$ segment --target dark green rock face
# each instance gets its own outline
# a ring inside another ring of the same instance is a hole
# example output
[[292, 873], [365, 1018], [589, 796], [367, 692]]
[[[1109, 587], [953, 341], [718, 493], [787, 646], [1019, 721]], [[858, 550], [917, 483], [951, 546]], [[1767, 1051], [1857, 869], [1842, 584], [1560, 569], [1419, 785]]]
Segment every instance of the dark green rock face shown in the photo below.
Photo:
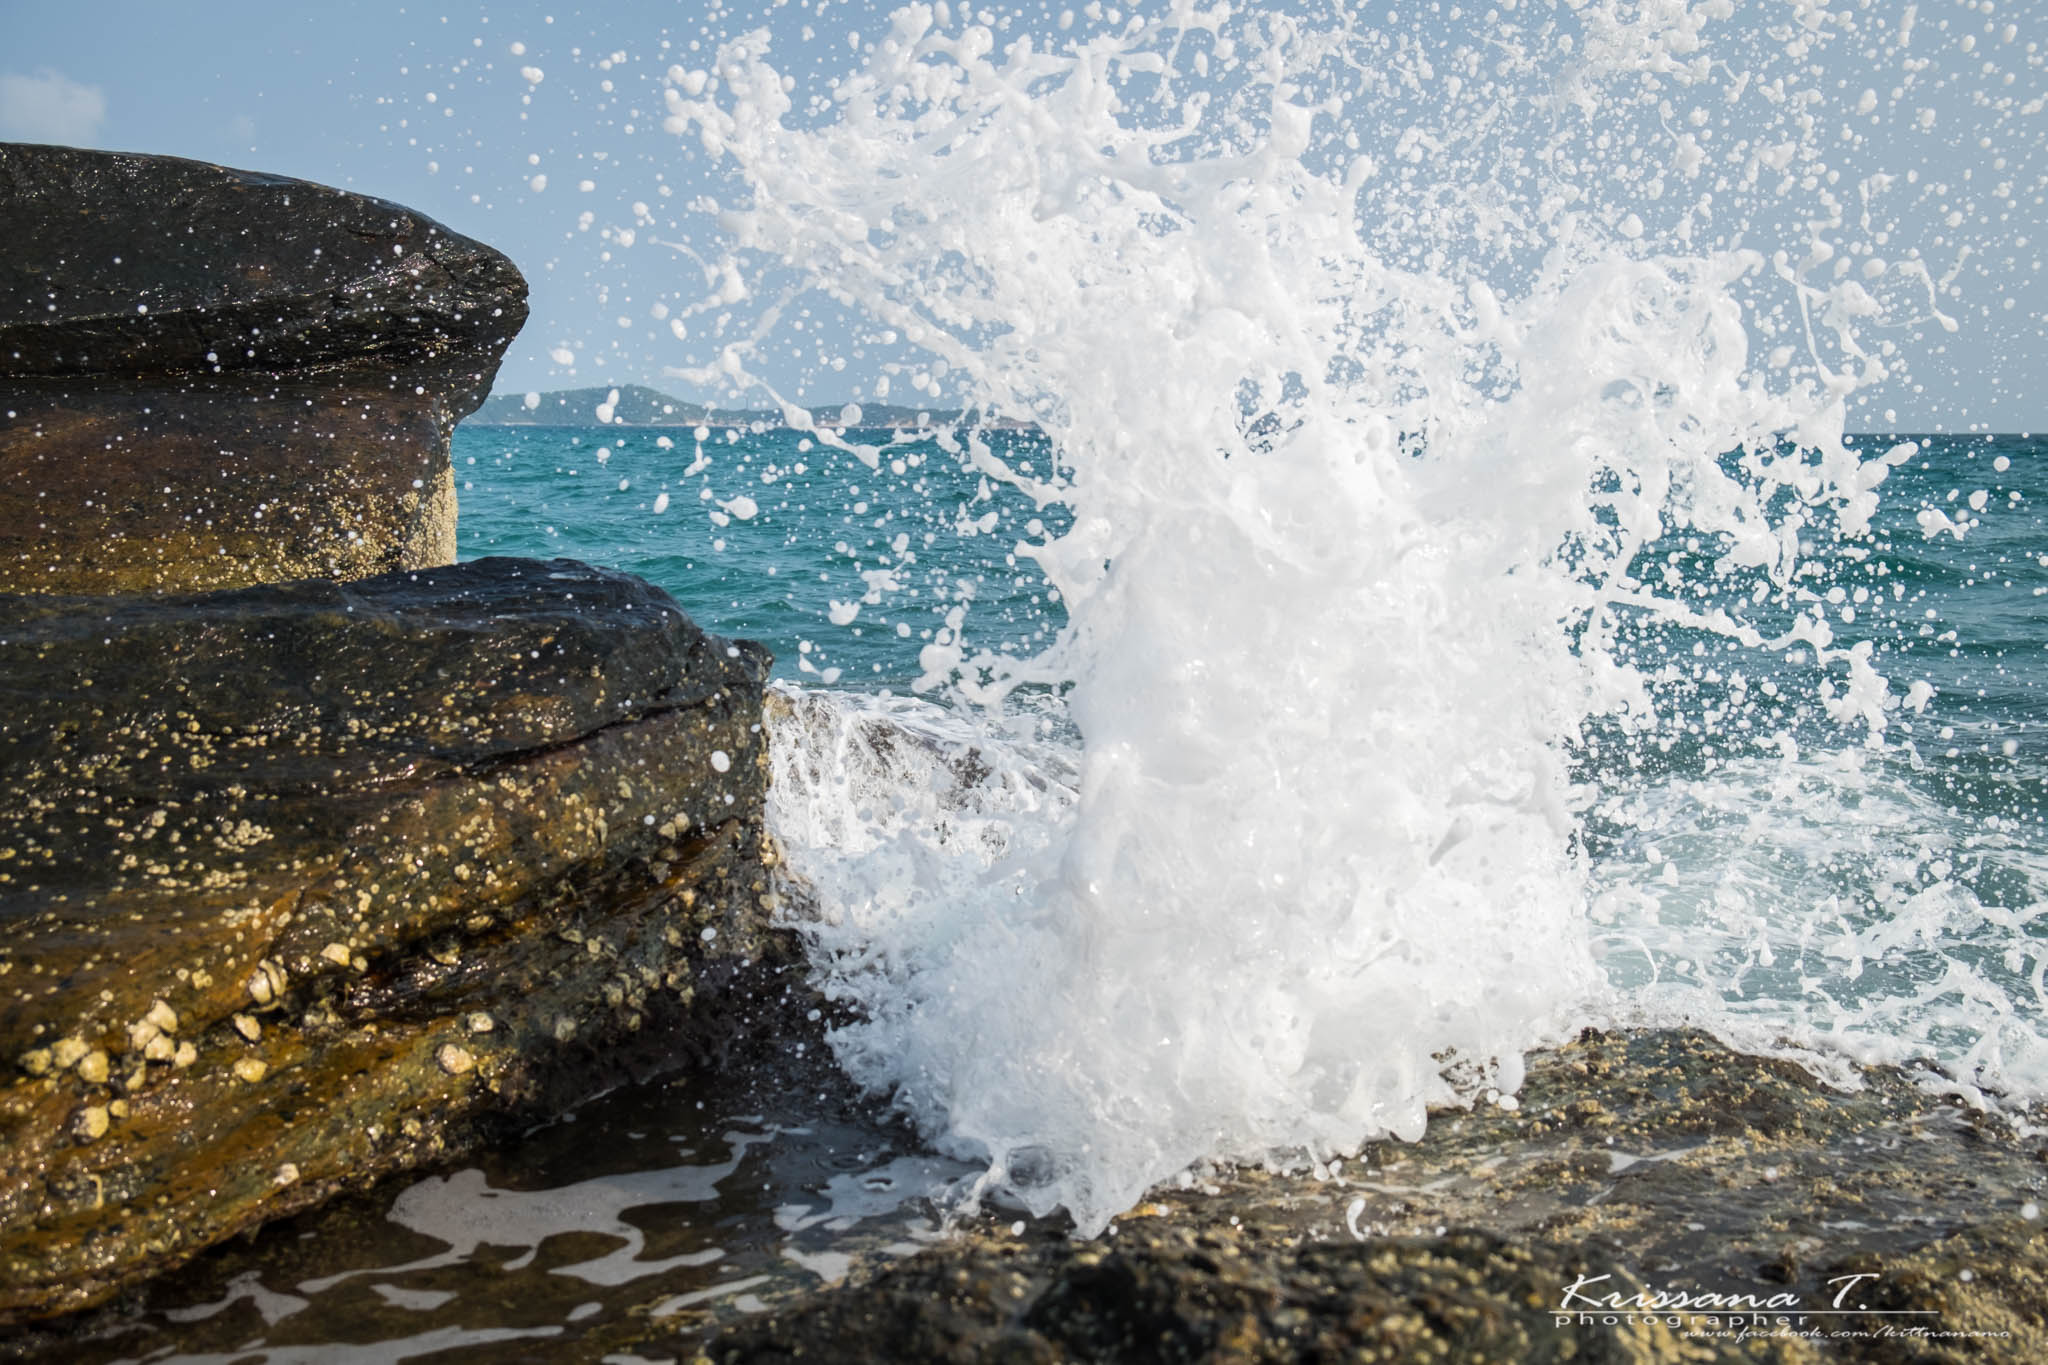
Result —
[[526, 316], [526, 282], [505, 256], [398, 205], [313, 184], [173, 158], [18, 144], [0, 144], [0, 588], [0, 592], [176, 592], [318, 576], [352, 578], [453, 560], [455, 503], [446, 445], [454, 423], [484, 399], [502, 353]]
[[31, 1315], [80, 1306], [240, 1229], [460, 1146], [482, 1116], [591, 1094], [642, 1053], [672, 1060], [712, 1031], [694, 1020], [735, 976], [787, 957], [788, 947], [765, 932], [763, 650], [705, 635], [658, 588], [568, 561], [488, 560], [349, 583], [298, 583], [168, 599], [0, 597], [0, 1146], [0, 1314]]

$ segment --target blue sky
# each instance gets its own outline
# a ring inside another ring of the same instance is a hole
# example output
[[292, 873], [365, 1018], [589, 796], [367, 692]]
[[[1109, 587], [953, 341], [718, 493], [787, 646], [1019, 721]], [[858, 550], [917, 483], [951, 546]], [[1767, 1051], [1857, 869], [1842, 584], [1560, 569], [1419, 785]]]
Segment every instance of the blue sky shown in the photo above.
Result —
[[[533, 316], [500, 371], [503, 389], [660, 379], [661, 368], [680, 359], [651, 326], [632, 332], [637, 343], [601, 366], [556, 366], [548, 354], [559, 342], [584, 340], [629, 307], [639, 316], [667, 287], [694, 288], [696, 281], [669, 261], [651, 259], [622, 278], [601, 257], [606, 247], [579, 219], [587, 209], [610, 223], [665, 184], [690, 191], [692, 166], [617, 90], [632, 87], [644, 102], [663, 39], [685, 48], [699, 33], [665, 26], [704, 12], [696, 6], [640, 4], [589, 9], [517, 3], [294, 5], [221, 0], [202, 6], [116, 0], [88, 5], [5, 2], [0, 4], [0, 136], [179, 155], [310, 179], [400, 201], [507, 251], [532, 285]], [[537, 85], [520, 76], [523, 67], [544, 73]]]
[[[665, 241], [715, 252], [716, 224], [696, 201], [732, 191], [689, 145], [659, 130], [662, 73], [707, 62], [713, 37], [768, 25], [780, 60], [819, 78], [846, 65], [849, 34], [874, 34], [883, 4], [807, 3], [417, 4], [372, 0], [339, 7], [225, 0], [200, 6], [113, 0], [92, 4], [0, 0], [0, 136], [169, 153], [308, 178], [398, 200], [507, 251], [533, 284], [533, 319], [505, 360], [501, 390], [639, 381], [706, 398], [663, 371], [708, 361], [706, 338], [675, 338], [657, 313], [704, 290], [698, 265]], [[2048, 27], [2025, 5], [1983, 0], [1922, 0], [1912, 58], [1934, 68], [1918, 77], [1928, 93], [1870, 114], [1856, 152], [1872, 167], [1970, 182], [1971, 222], [1958, 229], [1930, 215], [1915, 230], [1955, 258], [1954, 237], [1982, 238], [1955, 280], [1956, 335], [1922, 340], [1915, 381], [1871, 393], [1851, 426], [1875, 429], [1889, 408], [1898, 428], [2048, 429], [2047, 287], [2030, 223], [2046, 222], [2048, 121], [2039, 118]], [[1894, 56], [1838, 43], [1836, 87], [1847, 110], [1858, 88], [1894, 80]], [[842, 373], [775, 376], [815, 402], [857, 397], [865, 377], [852, 367]], [[1057, 36], [1059, 4], [1000, 6], [1005, 31]], [[1763, 26], [1816, 7], [1787, 0], [1745, 0], [1736, 22]], [[2015, 106], [1990, 125], [1987, 100], [1986, 92]], [[1393, 0], [1351, 9], [1383, 17]]]
[[[864, 0], [730, 5], [628, 1], [598, 6], [528, 3], [396, 3], [380, 0], [321, 6], [218, 0], [203, 6], [116, 0], [88, 5], [0, 0], [0, 137], [176, 155], [314, 180], [398, 201], [507, 252], [531, 284], [532, 317], [502, 363], [499, 392], [643, 381], [690, 398], [717, 398], [663, 371], [704, 364], [717, 351], [702, 338], [679, 342], [653, 311], [703, 292], [696, 264], [648, 237], [708, 245], [716, 227], [684, 206], [706, 192], [731, 193], [692, 147], [659, 129], [662, 77], [671, 64], [705, 65], [719, 36], [770, 26], [780, 60], [831, 69], [842, 65], [849, 31], [871, 32], [891, 7]], [[818, 377], [777, 373], [777, 383], [819, 402], [856, 398], [859, 376], [844, 372]], [[626, 248], [605, 230], [646, 221], [640, 203], [658, 213], [662, 227]], [[1045, 5], [1028, 3], [1016, 12], [1049, 26]], [[567, 347], [577, 354], [569, 366], [554, 359]]]

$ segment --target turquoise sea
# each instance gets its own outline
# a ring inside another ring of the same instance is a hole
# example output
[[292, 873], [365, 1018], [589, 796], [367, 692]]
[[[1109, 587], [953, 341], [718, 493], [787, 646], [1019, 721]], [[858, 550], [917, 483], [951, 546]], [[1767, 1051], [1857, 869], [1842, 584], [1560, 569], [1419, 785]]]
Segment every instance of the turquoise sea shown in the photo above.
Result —
[[[1013, 553], [1033, 517], [1064, 530], [1061, 507], [1036, 508], [1012, 490], [990, 483], [918, 431], [849, 432], [847, 438], [883, 448], [879, 470], [789, 429], [650, 429], [462, 425], [454, 436], [462, 559], [495, 554], [575, 558], [639, 574], [669, 591], [708, 630], [762, 641], [776, 653], [776, 676], [808, 686], [904, 691], [919, 674], [918, 653], [955, 603], [968, 602], [967, 643], [1011, 654], [1034, 652], [1054, 636], [1066, 617], [1034, 566]], [[2048, 437], [1872, 435], [1856, 438], [1859, 450], [1878, 454], [1910, 440], [1920, 449], [1885, 482], [1873, 535], [1804, 574], [1823, 597], [1840, 590], [1838, 639], [1867, 639], [1898, 690], [1925, 680], [1935, 691], [1909, 732], [1931, 785], [1960, 806], [2040, 820], [2039, 794], [2019, 790], [2048, 769]], [[1717, 593], [1708, 552], [1660, 542], [1644, 572], [1690, 577], [1705, 600]], [[1054, 453], [1041, 436], [1022, 430], [988, 434], [1004, 459], [1049, 470]], [[831, 604], [866, 597], [879, 570], [899, 583], [845, 626], [833, 624]], [[1752, 677], [1778, 676], [1792, 708], [1798, 667], [1779, 657], [1738, 659]], [[1926, 508], [1977, 521], [1963, 538], [1926, 534], [1917, 519]], [[1740, 733], [1684, 745], [1700, 761], [1743, 748]], [[1669, 648], [1670, 631], [1642, 631], [1638, 653]], [[759, 509], [744, 520], [720, 509], [742, 494]], [[1685, 677], [1677, 689], [1707, 694], [1709, 711], [1717, 683]], [[994, 514], [987, 532], [962, 531]]]
[[[1684, 1013], [1713, 998], [1731, 1027], [1753, 1019], [1761, 1037], [1825, 1037], [1862, 1058], [1933, 1050], [1989, 1075], [2033, 1075], [2031, 1026], [2002, 1041], [1971, 998], [2036, 1018], [2042, 1009], [2048, 884], [2048, 440], [2027, 436], [1871, 436], [1855, 443], [1866, 456], [1917, 446], [1889, 475], [1870, 535], [1808, 545], [1796, 595], [1825, 614], [1839, 647], [1865, 641], [1894, 698], [1882, 744], [1832, 710], [1840, 684], [1799, 648], [1766, 650], [1646, 618], [1621, 622], [1619, 651], [1649, 675], [1662, 723], [1648, 732], [1595, 722], [1569, 757], [1579, 804], [1574, 840], [1586, 859], [1594, 936], [1613, 984]], [[878, 469], [790, 430], [591, 427], [461, 427], [455, 439], [462, 555], [566, 556], [629, 570], [664, 586], [706, 628], [767, 643], [780, 680], [814, 690], [905, 697], [921, 674], [920, 651], [959, 617], [963, 647], [1016, 655], [1042, 650], [1066, 620], [1057, 596], [1016, 548], [1034, 519], [1063, 531], [1062, 511], [990, 483], [926, 431], [848, 433], [882, 452]], [[1712, 545], [1672, 538], [1644, 551], [1634, 575], [1705, 611], [1725, 592]], [[989, 434], [1005, 461], [1050, 473], [1054, 451], [1032, 431]], [[1772, 604], [1742, 603], [1749, 621], [1773, 630]]]
[[[947, 611], [972, 593], [967, 642], [1012, 654], [1044, 646], [1065, 618], [1039, 573], [1013, 553], [1033, 517], [1064, 530], [1061, 508], [1035, 509], [1021, 496], [967, 470], [928, 436], [882, 430], [845, 433], [848, 440], [882, 448], [878, 470], [792, 430], [707, 429], [702, 441], [688, 428], [464, 426], [457, 430], [453, 451], [460, 502], [459, 552], [464, 560], [489, 555], [565, 556], [638, 574], [670, 591], [699, 624], [717, 633], [761, 641], [776, 655], [775, 676], [808, 685], [903, 692], [919, 676], [918, 652], [943, 625]], [[1048, 468], [1052, 451], [1037, 434], [1018, 430], [988, 436], [1005, 458]], [[832, 624], [832, 602], [854, 603], [871, 594], [875, 573], [890, 573], [895, 584], [845, 626]], [[758, 508], [744, 519], [723, 509], [742, 495]], [[962, 534], [962, 522], [983, 522], [993, 512], [989, 531]]]

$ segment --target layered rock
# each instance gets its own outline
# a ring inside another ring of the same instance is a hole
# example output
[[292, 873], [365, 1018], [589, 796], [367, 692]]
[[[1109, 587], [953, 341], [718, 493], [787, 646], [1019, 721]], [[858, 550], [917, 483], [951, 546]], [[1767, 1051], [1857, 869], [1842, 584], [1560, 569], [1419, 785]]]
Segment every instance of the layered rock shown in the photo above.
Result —
[[740, 975], [779, 964], [790, 950], [765, 933], [761, 700], [766, 652], [702, 634], [658, 588], [567, 561], [490, 560], [346, 583], [308, 582], [172, 598], [0, 596], [0, 1059], [0, 1316], [36, 1315], [86, 1304], [238, 1230], [451, 1150], [488, 1114], [577, 1098], [612, 1080], [636, 1036], [669, 1060], [708, 1038], [703, 1006]]
[[8, 238], [0, 257], [0, 592], [115, 593], [194, 591], [310, 577], [353, 578], [452, 561], [456, 504], [447, 444], [454, 424], [483, 400], [500, 356], [526, 316], [526, 282], [504, 255], [395, 204], [304, 182], [172, 158], [0, 143], [0, 215]]

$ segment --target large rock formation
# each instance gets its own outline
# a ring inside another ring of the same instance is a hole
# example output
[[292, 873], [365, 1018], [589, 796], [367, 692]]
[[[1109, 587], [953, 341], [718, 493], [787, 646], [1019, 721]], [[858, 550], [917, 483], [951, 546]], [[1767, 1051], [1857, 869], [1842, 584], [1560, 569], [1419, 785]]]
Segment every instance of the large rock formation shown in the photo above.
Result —
[[356, 578], [453, 560], [455, 509], [447, 442], [454, 423], [481, 403], [502, 352], [526, 316], [524, 279], [505, 256], [398, 205], [313, 184], [172, 158], [0, 143], [0, 506], [0, 592], [90, 593], [191, 591], [308, 577]]
[[240, 1229], [449, 1151], [481, 1115], [591, 1093], [639, 1034], [669, 1058], [704, 1030], [676, 1025], [745, 969], [771, 968], [787, 950], [764, 934], [761, 693], [766, 652], [705, 635], [658, 588], [567, 561], [488, 560], [343, 584], [307, 582], [174, 598], [0, 596], [0, 1207], [0, 1319], [81, 1306]]

